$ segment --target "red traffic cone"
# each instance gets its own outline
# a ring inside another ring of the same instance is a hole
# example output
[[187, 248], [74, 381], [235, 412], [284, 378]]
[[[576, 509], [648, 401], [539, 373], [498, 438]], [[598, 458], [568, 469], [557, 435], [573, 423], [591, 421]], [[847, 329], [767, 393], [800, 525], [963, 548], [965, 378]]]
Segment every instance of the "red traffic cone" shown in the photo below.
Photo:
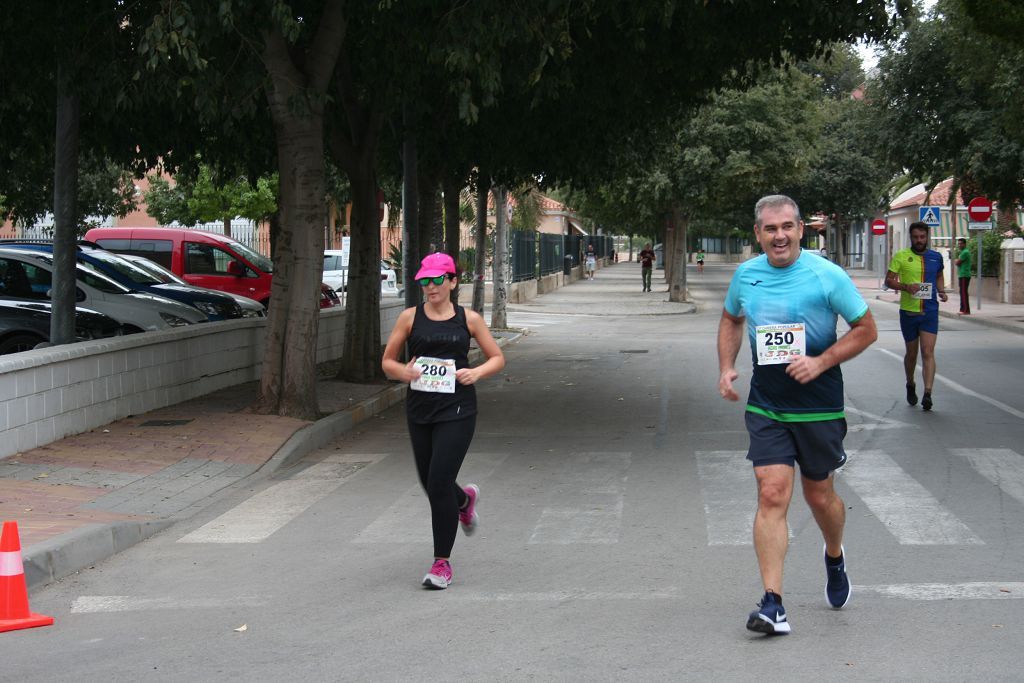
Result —
[[13, 521], [4, 521], [0, 540], [0, 632], [50, 625], [54, 623], [53, 617], [31, 613], [29, 609], [26, 580], [24, 574], [17, 523]]

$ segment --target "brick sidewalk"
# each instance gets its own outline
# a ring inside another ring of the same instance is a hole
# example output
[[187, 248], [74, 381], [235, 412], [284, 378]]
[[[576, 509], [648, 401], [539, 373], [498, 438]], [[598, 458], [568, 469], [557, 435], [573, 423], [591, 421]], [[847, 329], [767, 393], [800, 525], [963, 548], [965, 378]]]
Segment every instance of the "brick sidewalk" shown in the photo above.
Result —
[[[146, 520], [172, 516], [230, 484], [253, 473], [266, 463], [297, 431], [313, 422], [272, 415], [259, 415], [246, 412], [258, 389], [255, 382], [232, 387], [183, 403], [135, 416], [4, 459], [0, 461], [0, 518], [18, 520], [22, 544], [25, 548], [90, 524], [129, 520]], [[329, 380], [318, 381], [318, 401], [325, 414], [345, 410], [376, 394], [388, 390], [393, 384], [359, 385]]]

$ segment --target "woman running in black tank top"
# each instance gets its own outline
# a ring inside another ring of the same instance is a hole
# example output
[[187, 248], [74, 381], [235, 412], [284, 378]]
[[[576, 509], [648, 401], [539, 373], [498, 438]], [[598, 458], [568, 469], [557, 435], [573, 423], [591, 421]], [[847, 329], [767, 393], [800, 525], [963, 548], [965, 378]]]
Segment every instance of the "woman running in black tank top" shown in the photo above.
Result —
[[[477, 407], [475, 383], [500, 371], [504, 366], [504, 357], [480, 315], [451, 303], [451, 293], [456, 285], [455, 263], [448, 254], [436, 253], [424, 258], [415, 279], [423, 291], [425, 303], [401, 312], [383, 354], [382, 367], [387, 377], [410, 383], [406, 401], [408, 427], [418, 475], [430, 502], [434, 547], [434, 563], [422, 582], [425, 587], [443, 589], [452, 582], [450, 558], [459, 522], [467, 535], [472, 534], [478, 522], [477, 505], [480, 487], [470, 484], [463, 488], [456, 483], [458, 473], [470, 445], [475, 428]], [[488, 359], [478, 367], [469, 368], [468, 355], [471, 336]], [[399, 357], [407, 341], [412, 359], [407, 363], [400, 362]]]

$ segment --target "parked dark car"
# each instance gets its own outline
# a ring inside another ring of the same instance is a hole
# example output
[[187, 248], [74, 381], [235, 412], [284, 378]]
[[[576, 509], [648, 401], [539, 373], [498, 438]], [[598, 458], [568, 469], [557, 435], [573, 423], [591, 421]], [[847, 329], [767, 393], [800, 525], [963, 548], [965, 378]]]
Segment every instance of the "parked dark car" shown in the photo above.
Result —
[[[8, 301], [0, 300], [0, 355], [30, 350], [41, 344], [49, 341], [51, 322], [51, 304], [39, 302]], [[122, 329], [120, 323], [108, 316], [88, 309], [77, 308], [75, 318], [75, 334], [77, 342], [122, 335]]]

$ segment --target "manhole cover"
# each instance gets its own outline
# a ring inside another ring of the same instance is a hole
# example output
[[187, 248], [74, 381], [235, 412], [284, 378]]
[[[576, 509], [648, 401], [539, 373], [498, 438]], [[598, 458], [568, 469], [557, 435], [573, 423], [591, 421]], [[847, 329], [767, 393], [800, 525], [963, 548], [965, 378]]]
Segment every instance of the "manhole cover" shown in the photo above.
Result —
[[190, 419], [185, 419], [183, 420], [150, 420], [140, 424], [141, 427], [173, 426], [178, 426], [187, 424], [194, 420]]
[[620, 353], [631, 354], [644, 354], [648, 353], [648, 350], [644, 349], [642, 350], [638, 350], [635, 349], [631, 350], [620, 350]]

